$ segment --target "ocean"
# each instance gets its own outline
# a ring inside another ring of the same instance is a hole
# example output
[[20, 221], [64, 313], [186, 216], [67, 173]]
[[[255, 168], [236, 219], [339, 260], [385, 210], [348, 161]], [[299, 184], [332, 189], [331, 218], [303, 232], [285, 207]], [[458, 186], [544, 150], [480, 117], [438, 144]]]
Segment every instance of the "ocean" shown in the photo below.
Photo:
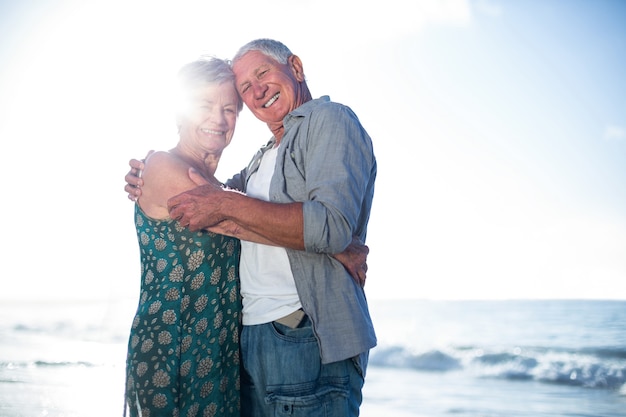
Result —
[[[459, 301], [371, 300], [370, 305], [380, 344], [371, 352], [361, 411], [362, 417], [501, 417], [586, 417], [609, 417], [626, 416], [626, 301]], [[132, 300], [81, 302], [0, 302], [0, 417], [102, 417], [121, 416], [123, 411], [124, 373], [127, 337], [136, 302]]]

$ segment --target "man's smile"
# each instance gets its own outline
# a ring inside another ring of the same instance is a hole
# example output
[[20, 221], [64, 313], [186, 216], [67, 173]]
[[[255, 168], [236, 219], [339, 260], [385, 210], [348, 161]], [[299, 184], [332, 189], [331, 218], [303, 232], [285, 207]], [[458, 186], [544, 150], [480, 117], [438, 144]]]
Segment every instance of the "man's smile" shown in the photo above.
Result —
[[268, 108], [269, 107], [279, 98], [280, 94], [281, 93], [278, 93], [272, 97], [268, 102], [263, 105], [264, 108]]

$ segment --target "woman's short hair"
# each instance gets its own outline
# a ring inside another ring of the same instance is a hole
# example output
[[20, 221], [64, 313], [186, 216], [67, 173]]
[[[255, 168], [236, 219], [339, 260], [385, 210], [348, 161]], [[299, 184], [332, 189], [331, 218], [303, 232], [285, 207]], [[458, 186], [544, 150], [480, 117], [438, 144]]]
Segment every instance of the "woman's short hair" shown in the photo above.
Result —
[[[232, 84], [236, 92], [235, 83], [235, 77], [229, 61], [210, 56], [202, 56], [196, 60], [185, 65], [178, 71], [177, 79], [180, 98], [188, 97], [192, 95], [205, 85], [215, 83], [219, 84], [227, 82]], [[177, 125], [180, 130], [181, 111], [182, 111], [180, 102], [177, 109]], [[237, 93], [237, 109], [239, 113], [243, 107], [243, 102]]]

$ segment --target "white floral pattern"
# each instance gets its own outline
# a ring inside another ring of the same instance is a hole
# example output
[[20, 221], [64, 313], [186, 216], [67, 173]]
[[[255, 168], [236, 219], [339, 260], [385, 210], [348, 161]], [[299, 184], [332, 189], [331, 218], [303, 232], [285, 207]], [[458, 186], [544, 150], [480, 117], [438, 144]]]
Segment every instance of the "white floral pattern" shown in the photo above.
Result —
[[136, 205], [135, 220], [141, 256], [142, 285], [137, 312], [132, 322], [127, 361], [126, 397], [130, 416], [240, 416], [239, 387], [239, 337], [241, 313], [238, 282], [239, 240], [211, 233], [192, 232], [173, 221], [158, 221], [148, 218]]

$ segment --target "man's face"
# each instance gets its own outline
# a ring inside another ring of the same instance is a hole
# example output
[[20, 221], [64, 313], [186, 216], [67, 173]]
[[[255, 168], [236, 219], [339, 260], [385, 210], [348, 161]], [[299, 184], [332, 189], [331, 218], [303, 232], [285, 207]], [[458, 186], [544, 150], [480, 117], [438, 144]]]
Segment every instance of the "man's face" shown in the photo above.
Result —
[[[303, 104], [302, 83], [304, 79], [299, 64], [299, 60], [296, 56], [292, 56], [288, 64], [284, 65], [258, 51], [252, 51], [247, 53], [234, 64], [233, 68], [236, 78], [236, 87], [245, 104], [257, 118], [271, 126], [278, 124], [282, 125], [283, 118], [291, 111]], [[294, 66], [294, 59], [298, 61]]]

